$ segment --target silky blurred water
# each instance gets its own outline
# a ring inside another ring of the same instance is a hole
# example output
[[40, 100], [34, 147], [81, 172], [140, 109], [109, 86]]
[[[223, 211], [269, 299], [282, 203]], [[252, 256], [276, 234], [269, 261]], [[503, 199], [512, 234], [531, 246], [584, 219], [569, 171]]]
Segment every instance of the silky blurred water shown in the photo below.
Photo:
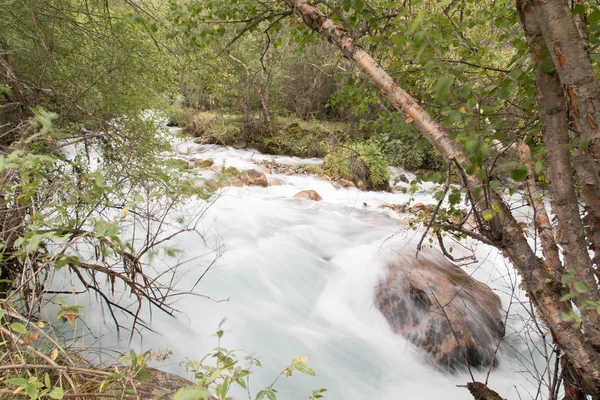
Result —
[[[209, 297], [177, 296], [175, 306], [180, 312], [175, 318], [156, 312], [142, 314], [155, 332], [144, 331], [142, 336], [135, 335], [130, 344], [128, 332], [119, 336], [95, 298], [83, 303], [86, 325], [100, 337], [94, 344], [99, 349], [170, 349], [173, 353], [170, 359], [154, 365], [186, 376], [184, 361], [200, 359], [218, 344], [214, 334], [220, 321], [226, 317], [222, 347], [240, 350], [239, 355], [252, 354], [262, 362], [264, 368], [255, 370], [250, 381], [252, 394], [270, 384], [294, 357], [310, 355], [308, 363], [317, 373], [316, 377], [298, 375], [280, 380], [276, 386], [280, 400], [308, 398], [312, 389], [327, 387], [326, 399], [471, 399], [467, 389], [455, 387], [471, 380], [468, 371], [450, 374], [430, 366], [423, 352], [392, 332], [385, 319], [374, 304], [374, 289], [385, 276], [385, 262], [401, 255], [414, 254], [421, 232], [409, 228], [407, 218], [377, 207], [383, 203], [407, 203], [409, 194], [337, 189], [330, 183], [317, 177], [296, 175], [273, 175], [284, 184], [267, 188], [253, 187], [225, 188], [206, 212], [198, 228], [203, 237], [193, 233], [178, 236], [171, 245], [184, 251], [178, 258], [158, 257], [152, 263], [158, 273], [180, 262], [175, 284], [178, 291], [187, 291], [204, 275], [195, 288], [196, 292]], [[538, 359], [543, 350], [537, 337], [526, 343], [522, 339], [529, 331], [526, 298], [518, 289], [518, 278], [496, 250], [480, 245], [475, 250], [479, 260], [465, 267], [466, 271], [495, 290], [508, 313], [506, 338], [499, 351], [499, 365], [489, 375], [489, 385], [507, 399], [533, 398], [538, 390], [532, 359]], [[274, 159], [251, 151], [181, 142], [178, 148], [180, 158], [213, 158], [216, 163], [243, 169], [255, 167], [254, 160]], [[319, 202], [292, 199], [293, 195], [304, 189], [315, 189], [324, 199]], [[187, 204], [178, 211], [185, 219], [207, 205], [199, 201]], [[423, 186], [412, 201], [434, 204], [430, 186]], [[436, 247], [424, 250], [433, 260], [442, 256]], [[470, 243], [454, 244], [456, 253], [469, 253], [462, 246], [473, 247]], [[303, 160], [279, 157], [278, 162], [298, 165]], [[475, 378], [484, 382], [488, 370], [474, 371]], [[248, 398], [241, 389], [235, 398]], [[133, 299], [123, 297], [122, 304], [132, 303]]]

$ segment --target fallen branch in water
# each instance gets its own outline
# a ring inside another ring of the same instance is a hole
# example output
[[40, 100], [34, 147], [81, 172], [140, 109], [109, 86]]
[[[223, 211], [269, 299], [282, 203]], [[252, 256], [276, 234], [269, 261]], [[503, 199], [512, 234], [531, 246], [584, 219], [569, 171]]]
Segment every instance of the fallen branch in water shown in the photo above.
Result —
[[473, 381], [468, 383], [465, 385], [457, 385], [457, 387], [462, 387], [467, 388], [476, 400], [505, 400], [496, 392], [490, 389], [484, 384], [480, 382]]

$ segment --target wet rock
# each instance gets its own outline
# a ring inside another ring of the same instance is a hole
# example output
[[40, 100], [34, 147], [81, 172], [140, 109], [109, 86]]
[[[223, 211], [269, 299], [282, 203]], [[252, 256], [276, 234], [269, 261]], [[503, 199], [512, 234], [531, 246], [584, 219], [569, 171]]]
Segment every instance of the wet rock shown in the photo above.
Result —
[[220, 144], [221, 142], [218, 138], [213, 135], [204, 135], [199, 137], [194, 140], [194, 143], [199, 144]]
[[214, 165], [214, 160], [210, 159], [200, 159], [195, 161], [195, 166], [199, 168], [208, 168]]
[[402, 213], [406, 211], [406, 205], [401, 204], [397, 204], [381, 203], [383, 204], [379, 205], [379, 208], [386, 208], [394, 211], [398, 213]]
[[376, 288], [376, 301], [379, 309], [387, 319], [394, 332], [401, 335], [428, 353], [435, 363], [450, 370], [465, 368], [467, 363], [471, 366], [489, 366], [495, 362], [494, 354], [498, 343], [504, 335], [500, 299], [488, 286], [472, 278], [466, 273], [440, 255], [421, 252], [418, 259], [407, 257], [388, 263], [388, 278]]
[[312, 190], [305, 190], [300, 192], [293, 196], [295, 198], [299, 199], [303, 199], [316, 201], [320, 201], [323, 199], [322, 198], [316, 191]]
[[244, 185], [250, 185], [266, 187], [268, 186], [268, 182], [267, 178], [265, 174], [255, 169], [253, 169], [242, 172], [239, 179]]
[[348, 180], [344, 179], [339, 179], [336, 181], [341, 187], [346, 188], [355, 188], [356, 186], [354, 183]]
[[272, 174], [272, 170], [269, 168], [265, 166], [261, 166], [255, 169], [257, 170], [264, 173], [265, 174]]
[[394, 183], [402, 182], [403, 183], [409, 184], [410, 182], [406, 174], [403, 173], [396, 176], [393, 180]]
[[269, 178], [268, 181], [268, 185], [271, 186], [279, 186], [283, 183], [278, 179], [274, 178]]
[[238, 139], [232, 144], [232, 146], [235, 149], [242, 149], [246, 148], [248, 144], [246, 140], [242, 138]]
[[359, 180], [356, 186], [361, 190], [364, 191], [368, 190], [368, 185], [364, 182], [361, 180]]
[[419, 202], [409, 207], [414, 211], [424, 211], [428, 209], [430, 207], [420, 202]]

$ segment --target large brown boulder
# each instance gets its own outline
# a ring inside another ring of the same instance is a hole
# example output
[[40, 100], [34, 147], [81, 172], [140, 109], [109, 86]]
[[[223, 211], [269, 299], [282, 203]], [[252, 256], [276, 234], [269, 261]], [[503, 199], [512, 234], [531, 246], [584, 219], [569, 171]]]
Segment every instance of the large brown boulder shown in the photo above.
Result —
[[388, 278], [377, 287], [377, 306], [386, 318], [394, 331], [429, 353], [434, 363], [451, 370], [472, 366], [487, 366], [494, 364], [497, 345], [504, 335], [500, 299], [488, 286], [472, 278], [458, 267], [440, 256], [436, 257], [421, 255], [417, 258], [409, 258], [388, 263]]
[[341, 187], [346, 188], [355, 188], [356, 186], [354, 183], [348, 180], [341, 178], [342, 179], [338, 179], [337, 182]]
[[266, 187], [268, 186], [268, 181], [266, 175], [263, 173], [254, 169], [252, 169], [243, 172], [239, 177], [239, 179], [243, 185], [252, 185]]
[[312, 190], [304, 190], [294, 195], [294, 198], [301, 199], [303, 199], [315, 201], [321, 201], [322, 197], [316, 191]]

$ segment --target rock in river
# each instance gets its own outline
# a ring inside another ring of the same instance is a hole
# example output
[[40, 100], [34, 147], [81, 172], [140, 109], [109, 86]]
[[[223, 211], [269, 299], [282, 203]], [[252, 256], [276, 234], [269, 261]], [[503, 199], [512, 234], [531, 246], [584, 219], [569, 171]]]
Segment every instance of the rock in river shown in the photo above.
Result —
[[301, 199], [311, 200], [316, 201], [320, 201], [323, 199], [322, 198], [316, 191], [312, 190], [304, 190], [294, 195], [294, 198]]
[[388, 263], [388, 278], [378, 286], [376, 291], [377, 305], [394, 331], [427, 352], [435, 363], [450, 370], [458, 369], [467, 366], [485, 366], [493, 364], [495, 360], [494, 355], [498, 343], [504, 335], [504, 330], [500, 299], [488, 286], [472, 278], [466, 273], [440, 255], [421, 252], [418, 258], [404, 257]]

